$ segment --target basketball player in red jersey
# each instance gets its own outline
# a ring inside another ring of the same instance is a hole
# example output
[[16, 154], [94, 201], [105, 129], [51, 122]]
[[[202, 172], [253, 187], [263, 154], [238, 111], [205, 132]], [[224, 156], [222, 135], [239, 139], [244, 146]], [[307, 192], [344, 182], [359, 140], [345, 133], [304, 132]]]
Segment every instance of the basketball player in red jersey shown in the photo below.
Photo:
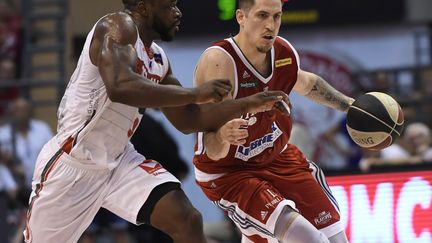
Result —
[[[344, 226], [340, 222], [337, 204], [326, 183], [322, 172], [315, 164], [307, 160], [299, 149], [288, 142], [292, 124], [289, 116], [276, 110], [245, 114], [240, 118], [231, 120], [215, 132], [199, 133], [194, 160], [196, 180], [208, 198], [225, 211], [243, 233], [243, 242], [280, 242], [301, 243], [330, 242], [334, 243], [347, 242]], [[197, 66], [195, 74], [197, 86], [205, 84], [207, 80], [218, 78], [230, 80], [234, 88], [230, 96], [234, 99], [241, 99], [265, 90], [274, 90], [283, 91], [288, 94], [295, 91], [321, 104], [346, 112], [354, 100], [337, 91], [319, 76], [300, 69], [300, 62], [297, 52], [287, 40], [278, 36], [281, 20], [283, 2], [279, 0], [239, 0], [239, 8], [236, 12], [236, 18], [240, 27], [239, 33], [233, 37], [218, 42], [204, 52]]]
[[172, 73], [168, 59], [161, 47], [154, 43], [153, 39], [172, 40], [179, 27], [181, 15], [175, 0], [123, 0], [125, 10], [105, 15], [94, 25], [87, 36], [79, 61], [68, 85], [58, 110], [58, 132], [43, 148], [36, 163], [25, 234], [25, 242], [42, 243], [76, 243], [99, 209], [103, 207], [134, 224], [148, 223], [170, 235], [176, 243], [197, 243], [205, 242], [200, 214], [191, 204], [181, 189], [180, 182], [157, 162], [146, 158], [137, 152], [129, 141], [142, 118], [137, 107], [161, 107], [163, 112], [178, 129], [186, 133], [216, 129], [228, 121], [246, 112], [271, 109], [285, 94], [280, 91], [266, 92], [234, 101], [225, 101], [216, 105], [231, 89], [230, 81], [218, 79], [193, 89], [182, 88]]

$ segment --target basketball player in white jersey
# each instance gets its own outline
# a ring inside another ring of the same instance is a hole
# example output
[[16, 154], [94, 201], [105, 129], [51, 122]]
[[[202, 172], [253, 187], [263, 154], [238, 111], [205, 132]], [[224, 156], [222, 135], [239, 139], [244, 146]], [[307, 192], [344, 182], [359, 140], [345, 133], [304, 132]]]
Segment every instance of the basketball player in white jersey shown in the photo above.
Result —
[[215, 102], [221, 101], [232, 89], [228, 80], [215, 80], [194, 89], [184, 89], [173, 75], [166, 54], [153, 40], [159, 38], [166, 41], [171, 41], [179, 27], [181, 15], [175, 0], [123, 0], [125, 10], [104, 16], [97, 22], [89, 33], [75, 71], [72, 76], [58, 110], [58, 133], [44, 147], [39, 155], [34, 174], [26, 227], [24, 233], [26, 242], [41, 243], [76, 243], [99, 209], [103, 207], [134, 224], [148, 223], [170, 235], [174, 241], [183, 243], [204, 242], [201, 215], [191, 204], [181, 189], [179, 181], [165, 170], [160, 164], [137, 153], [129, 141], [140, 121], [139, 107], [160, 107], [172, 123], [180, 130], [186, 133], [216, 129], [227, 121], [246, 112], [271, 109], [284, 96], [284, 92], [265, 92], [241, 100], [224, 102], [216, 106]]
[[[287, 243], [346, 243], [347, 239], [340, 218], [337, 204], [326, 183], [321, 170], [313, 163], [307, 160], [300, 150], [294, 145], [289, 143], [292, 123], [291, 118], [274, 109], [265, 112], [244, 114], [241, 118], [231, 120], [215, 132], [199, 133], [194, 158], [196, 180], [208, 198], [225, 211], [243, 233], [243, 242], [266, 243], [282, 242]], [[234, 88], [230, 96], [234, 99], [242, 99], [266, 90], [280, 90], [288, 94], [295, 91], [321, 104], [346, 112], [354, 100], [337, 91], [319, 76], [301, 70], [299, 57], [293, 46], [278, 34], [281, 23], [283, 0], [239, 0], [239, 8], [236, 12], [236, 17], [240, 27], [239, 33], [233, 37], [217, 42], [203, 53], [197, 66], [195, 74], [197, 88], [213, 79], [229, 79]]]

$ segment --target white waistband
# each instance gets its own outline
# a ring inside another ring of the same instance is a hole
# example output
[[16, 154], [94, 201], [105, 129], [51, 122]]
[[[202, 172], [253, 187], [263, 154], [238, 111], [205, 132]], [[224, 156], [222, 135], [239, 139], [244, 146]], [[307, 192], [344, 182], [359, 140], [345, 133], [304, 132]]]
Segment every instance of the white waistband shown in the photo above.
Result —
[[196, 180], [200, 182], [208, 182], [219, 178], [225, 175], [227, 173], [215, 174], [209, 174], [201, 171], [197, 168], [194, 165], [195, 176]]

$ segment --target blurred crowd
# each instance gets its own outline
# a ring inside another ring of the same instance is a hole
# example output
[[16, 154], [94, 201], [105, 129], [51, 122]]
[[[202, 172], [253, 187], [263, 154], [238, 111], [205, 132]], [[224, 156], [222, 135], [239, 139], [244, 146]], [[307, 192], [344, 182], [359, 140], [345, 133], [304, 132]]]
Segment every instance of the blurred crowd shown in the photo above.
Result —
[[[19, 78], [21, 57], [21, 34], [22, 32], [21, 17], [18, 6], [16, 4], [17, 1], [9, 0], [0, 0], [0, 81], [7, 82], [12, 82], [18, 78]], [[18, 88], [4, 88], [3, 86], [0, 90], [0, 116], [5, 112], [8, 102], [12, 100], [18, 96]]]
[[372, 168], [389, 165], [391, 166], [413, 164], [432, 164], [431, 130], [432, 124], [432, 68], [419, 69], [409, 78], [405, 78], [394, 70], [386, 70], [368, 73], [367, 77], [359, 76], [357, 81], [360, 85], [354, 97], [364, 93], [374, 91], [387, 93], [397, 100], [402, 107], [405, 121], [403, 132], [390, 147], [379, 151], [362, 149], [353, 142], [349, 136], [346, 127], [346, 116], [342, 113], [329, 108], [308, 103], [303, 99], [294, 95], [292, 100], [295, 105], [293, 111], [294, 126], [291, 141], [302, 149], [308, 157], [322, 167], [329, 175], [333, 172], [340, 173], [340, 171], [349, 172], [357, 171], [368, 172]]

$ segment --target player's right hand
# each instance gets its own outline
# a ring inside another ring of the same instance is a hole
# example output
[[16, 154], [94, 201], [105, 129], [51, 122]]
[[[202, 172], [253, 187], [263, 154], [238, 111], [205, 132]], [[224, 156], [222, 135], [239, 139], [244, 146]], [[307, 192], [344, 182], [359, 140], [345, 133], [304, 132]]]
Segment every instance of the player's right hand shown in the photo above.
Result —
[[199, 104], [204, 103], [215, 102], [219, 102], [223, 100], [230, 92], [232, 88], [231, 82], [227, 79], [215, 79], [217, 80], [212, 80], [204, 83], [193, 89], [193, 92], [195, 96], [195, 103]]
[[256, 113], [263, 112], [271, 110], [275, 108], [275, 103], [283, 101], [288, 99], [286, 94], [282, 91], [262, 91], [264, 92], [257, 93], [253, 95], [246, 97], [247, 101], [247, 112], [250, 113]]

